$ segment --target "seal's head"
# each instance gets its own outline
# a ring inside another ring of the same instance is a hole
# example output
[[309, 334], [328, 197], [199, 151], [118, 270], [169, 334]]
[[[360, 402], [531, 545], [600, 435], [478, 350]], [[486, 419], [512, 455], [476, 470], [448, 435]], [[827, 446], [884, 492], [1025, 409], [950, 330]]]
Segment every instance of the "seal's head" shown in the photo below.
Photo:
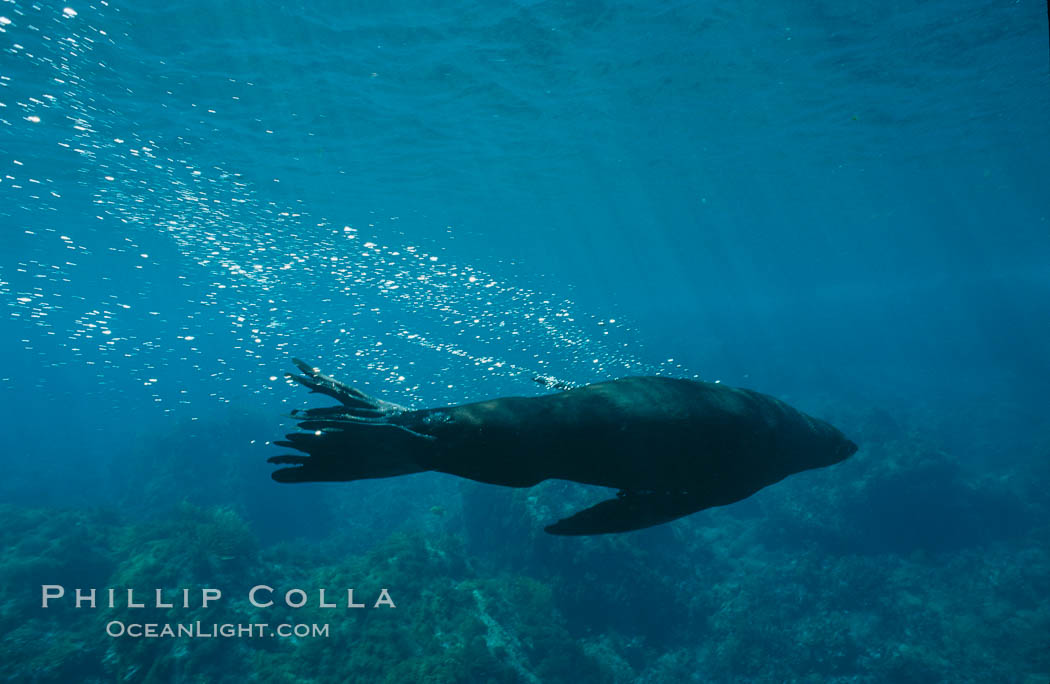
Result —
[[858, 450], [858, 446], [851, 440], [843, 438], [838, 447], [838, 451], [836, 455], [836, 459], [832, 462], [837, 463], [845, 460], [854, 454]]
[[829, 466], [842, 462], [858, 451], [858, 445], [849, 439], [839, 430], [821, 419], [809, 418], [807, 429], [789, 433], [781, 443], [785, 460], [784, 464], [793, 472]]

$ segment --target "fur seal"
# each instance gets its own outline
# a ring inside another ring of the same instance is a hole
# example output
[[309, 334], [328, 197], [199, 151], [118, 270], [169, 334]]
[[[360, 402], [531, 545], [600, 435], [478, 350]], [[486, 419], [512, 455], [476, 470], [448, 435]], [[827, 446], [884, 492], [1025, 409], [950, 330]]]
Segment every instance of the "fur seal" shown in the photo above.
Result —
[[665, 377], [628, 377], [535, 397], [507, 397], [443, 408], [413, 410], [363, 394], [297, 359], [293, 360], [304, 375], [287, 374], [315, 392], [336, 398], [342, 405], [293, 412], [303, 430], [275, 443], [307, 454], [270, 457], [270, 463], [292, 466], [271, 473], [277, 482], [346, 481], [437, 471], [497, 485], [527, 488], [551, 477], [619, 489], [618, 495], [544, 528], [555, 535], [587, 535], [624, 532], [660, 524], [707, 508], [739, 501], [793, 473], [842, 462], [858, 448], [831, 424], [809, 416], [768, 395], [715, 383]]

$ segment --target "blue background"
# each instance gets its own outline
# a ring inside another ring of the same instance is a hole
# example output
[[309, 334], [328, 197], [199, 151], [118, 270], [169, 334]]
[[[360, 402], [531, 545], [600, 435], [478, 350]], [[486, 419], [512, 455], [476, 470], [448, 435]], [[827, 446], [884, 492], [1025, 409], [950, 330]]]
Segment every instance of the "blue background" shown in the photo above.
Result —
[[[282, 378], [293, 354], [389, 400], [423, 406], [542, 391], [529, 377], [539, 371], [574, 383], [651, 372], [721, 381], [770, 393], [838, 424], [862, 446], [853, 461], [816, 479], [784, 484], [784, 496], [673, 524], [677, 536], [765, 525], [823, 495], [852, 552], [877, 554], [940, 552], [1015, 557], [1045, 544], [1050, 326], [1050, 162], [1047, 26], [1042, 2], [605, 2], [422, 3], [124, 2], [0, 4], [0, 177], [3, 451], [0, 496], [13, 517], [42, 506], [83, 512], [107, 505], [133, 516], [164, 516], [180, 501], [233, 507], [264, 544], [342, 535], [344, 553], [361, 553], [393, 530], [439, 530], [473, 545], [479, 579], [519, 571], [549, 586], [573, 636], [606, 634], [635, 677], [660, 680], [659, 662], [696, 628], [686, 620], [674, 639], [642, 623], [630, 629], [564, 599], [557, 580], [507, 550], [470, 497], [509, 502], [510, 490], [471, 488], [437, 475], [350, 485], [282, 487], [270, 482], [264, 460], [289, 420], [280, 417], [310, 401]], [[716, 655], [696, 656], [708, 680], [854, 676], [876, 671], [858, 656], [838, 670], [803, 662], [775, 675], [759, 646], [754, 660], [723, 667]], [[850, 498], [890, 459], [896, 469], [877, 485], [905, 508], [849, 510]], [[1050, 672], [1045, 650], [1027, 658], [991, 647], [1001, 677]], [[679, 562], [685, 549], [641, 532], [621, 542]], [[777, 542], [822, 557], [844, 551], [794, 530]], [[1046, 597], [1017, 631], [1046, 646]], [[1050, 567], [1034, 561], [1017, 594], [1047, 585]], [[758, 541], [746, 548], [756, 567], [775, 563]], [[940, 464], [932, 472], [915, 467], [917, 443]], [[932, 520], [929, 532], [903, 542], [916, 520]], [[987, 529], [951, 526], [961, 515], [988, 522]], [[889, 636], [868, 634], [859, 641], [889, 650]], [[955, 626], [961, 644], [989, 637]], [[930, 662], [953, 657], [944, 646], [930, 645]], [[626, 656], [631, 637], [645, 643], [645, 655]], [[933, 679], [963, 675], [930, 665]], [[435, 521], [434, 505], [458, 512]], [[512, 533], [541, 526], [537, 515]]]

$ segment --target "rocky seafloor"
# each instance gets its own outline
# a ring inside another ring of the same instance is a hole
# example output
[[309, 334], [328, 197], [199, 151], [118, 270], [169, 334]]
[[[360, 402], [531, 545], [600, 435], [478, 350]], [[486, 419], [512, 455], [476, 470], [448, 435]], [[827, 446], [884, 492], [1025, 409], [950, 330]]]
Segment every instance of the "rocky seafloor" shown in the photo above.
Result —
[[[9, 503], [0, 506], [0, 633], [0, 681], [35, 682], [991, 682], [1045, 683], [1050, 677], [1050, 513], [1046, 491], [1050, 476], [1050, 440], [1030, 440], [1031, 453], [998, 468], [960, 458], [899, 419], [864, 411], [837, 417], [864, 448], [838, 467], [797, 475], [739, 504], [636, 533], [587, 538], [545, 536], [541, 526], [607, 493], [558, 481], [519, 491], [432, 475], [300, 489], [269, 502], [265, 468], [233, 448], [218, 454], [184, 448], [187, 441], [208, 442], [208, 427], [137, 441], [138, 468], [120, 468], [121, 485], [107, 501], [72, 505]], [[189, 624], [328, 624], [327, 637], [139, 638], [106, 636], [109, 624]], [[246, 600], [250, 586], [272, 586], [275, 605], [259, 609]], [[97, 587], [98, 608], [73, 607], [73, 590]], [[280, 598], [292, 587], [306, 590], [309, 602], [302, 608], [287, 607]], [[68, 595], [41, 608], [43, 584], [64, 586]], [[207, 608], [200, 605], [201, 588], [220, 588], [224, 597]], [[396, 607], [371, 607], [385, 587]], [[124, 593], [130, 587], [145, 607], [128, 607]], [[366, 608], [345, 608], [347, 587]], [[318, 607], [320, 587], [338, 607]], [[156, 607], [153, 593], [158, 587], [171, 607]], [[117, 588], [115, 607], [104, 606], [110, 588]], [[190, 605], [183, 608], [181, 589], [189, 589]]]

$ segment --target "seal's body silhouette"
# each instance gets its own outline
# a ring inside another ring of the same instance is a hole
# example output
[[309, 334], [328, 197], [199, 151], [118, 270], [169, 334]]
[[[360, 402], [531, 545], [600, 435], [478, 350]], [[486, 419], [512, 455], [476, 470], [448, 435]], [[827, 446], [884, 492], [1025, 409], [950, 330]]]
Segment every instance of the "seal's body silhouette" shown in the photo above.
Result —
[[858, 447], [830, 424], [809, 416], [768, 395], [715, 383], [664, 377], [629, 377], [535, 397], [507, 397], [442, 408], [412, 410], [372, 397], [328, 377], [297, 359], [295, 363], [305, 375], [292, 377], [312, 390], [337, 398], [343, 405], [297, 412], [302, 430], [276, 443], [308, 454], [272, 457], [269, 462], [290, 465], [271, 474], [279, 482], [344, 481], [436, 471], [505, 486], [528, 487], [551, 478], [616, 488], [619, 495], [544, 528], [549, 533], [564, 535], [586, 535], [629, 531], [656, 525], [710, 507], [736, 502], [794, 473], [840, 462], [854, 453]]

